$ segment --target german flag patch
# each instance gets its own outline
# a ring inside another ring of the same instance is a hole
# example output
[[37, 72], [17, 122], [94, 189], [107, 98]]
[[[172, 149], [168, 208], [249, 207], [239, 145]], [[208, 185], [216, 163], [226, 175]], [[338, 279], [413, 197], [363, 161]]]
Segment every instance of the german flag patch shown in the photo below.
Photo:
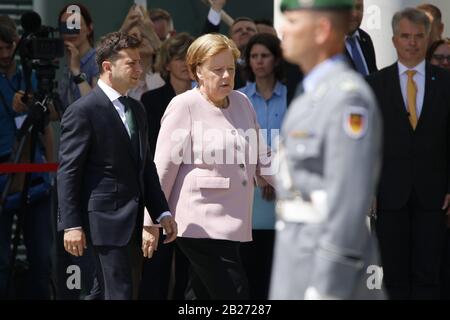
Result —
[[345, 110], [344, 115], [344, 122], [343, 124], [345, 133], [350, 137], [354, 139], [358, 139], [362, 138], [365, 134], [367, 130], [368, 126], [368, 112], [366, 108], [354, 106], [350, 106]]

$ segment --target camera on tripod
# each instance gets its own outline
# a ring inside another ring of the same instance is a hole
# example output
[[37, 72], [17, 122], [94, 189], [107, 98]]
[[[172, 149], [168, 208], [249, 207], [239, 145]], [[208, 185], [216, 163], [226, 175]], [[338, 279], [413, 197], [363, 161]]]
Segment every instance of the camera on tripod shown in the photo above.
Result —
[[58, 58], [64, 57], [64, 41], [55, 35], [60, 31], [48, 26], [42, 26], [40, 16], [35, 12], [31, 11], [23, 14], [21, 18], [21, 22], [24, 32], [17, 48], [21, 61], [26, 87], [27, 94], [32, 92], [32, 70], [35, 70], [35, 74], [37, 82], [37, 87], [33, 95], [33, 103], [28, 103], [26, 94], [22, 102], [29, 105], [29, 119], [42, 130], [48, 122], [49, 105], [52, 101], [56, 111], [60, 111], [60, 101], [58, 95], [54, 91], [57, 85], [55, 80], [56, 70], [59, 66]]

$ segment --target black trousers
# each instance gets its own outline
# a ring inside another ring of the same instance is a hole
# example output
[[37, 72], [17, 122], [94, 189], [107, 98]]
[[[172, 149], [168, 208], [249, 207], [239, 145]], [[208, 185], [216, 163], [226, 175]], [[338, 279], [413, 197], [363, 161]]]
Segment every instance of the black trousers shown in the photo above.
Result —
[[412, 192], [407, 204], [401, 209], [392, 211], [380, 210], [377, 215], [376, 232], [378, 237], [384, 276], [384, 282], [390, 299], [440, 299], [440, 272], [444, 241], [445, 225], [445, 212], [441, 210], [428, 210], [421, 205], [415, 192]]
[[139, 299], [144, 300], [164, 300], [168, 299], [183, 300], [188, 280], [189, 262], [174, 241], [168, 244], [163, 244], [164, 238], [162, 228], [160, 228], [160, 234], [158, 248], [153, 254], [152, 259], [144, 259]]
[[142, 261], [143, 257], [140, 245], [135, 233], [128, 244], [123, 247], [101, 246], [93, 246], [97, 273], [93, 290], [96, 290], [97, 284], [100, 289], [101, 298], [105, 300], [135, 300], [138, 298], [142, 269]]
[[448, 228], [447, 228], [445, 236], [445, 240], [443, 256], [442, 261], [442, 279], [441, 284], [442, 282], [441, 293], [441, 299], [448, 300], [450, 300], [450, 229]]
[[270, 284], [272, 265], [274, 246], [275, 230], [255, 230], [253, 232], [253, 241], [247, 242], [241, 244], [241, 256], [246, 273], [248, 277], [249, 285], [250, 299], [255, 300], [264, 300], [268, 299], [269, 288]]
[[241, 261], [239, 249], [240, 243], [227, 240], [203, 239], [186, 238], [178, 237], [177, 243], [182, 251], [191, 263], [190, 272], [190, 276], [186, 292], [185, 298], [189, 300], [228, 300], [249, 299], [248, 286], [248, 281]]

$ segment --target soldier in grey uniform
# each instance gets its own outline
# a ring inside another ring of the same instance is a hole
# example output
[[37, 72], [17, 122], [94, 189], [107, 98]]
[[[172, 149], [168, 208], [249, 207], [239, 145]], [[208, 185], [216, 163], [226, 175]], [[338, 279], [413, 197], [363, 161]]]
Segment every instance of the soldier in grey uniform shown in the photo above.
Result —
[[286, 59], [299, 65], [306, 75], [303, 84], [303, 93], [293, 101], [284, 120], [277, 157], [279, 168], [276, 178], [277, 186], [277, 211], [278, 217], [274, 260], [270, 299], [384, 299], [381, 283], [382, 273], [375, 239], [370, 234], [366, 218], [375, 189], [380, 169], [382, 124], [374, 96], [362, 77], [350, 68], [342, 55], [353, 0], [282, 0], [281, 7], [286, 19], [283, 31], [283, 50]]

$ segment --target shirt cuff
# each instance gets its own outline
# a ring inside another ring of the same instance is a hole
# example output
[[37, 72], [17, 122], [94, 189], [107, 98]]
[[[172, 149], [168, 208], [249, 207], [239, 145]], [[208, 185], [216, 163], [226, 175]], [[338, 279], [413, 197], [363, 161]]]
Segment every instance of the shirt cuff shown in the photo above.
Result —
[[82, 228], [80, 225], [79, 227], [75, 227], [66, 229], [64, 229], [64, 232], [75, 230], [82, 230]]
[[218, 12], [211, 8], [210, 9], [208, 15], [208, 21], [212, 24], [216, 26], [220, 24], [221, 20], [221, 12]]
[[169, 211], [165, 211], [167, 212], [164, 212], [156, 219], [159, 224], [163, 218], [167, 216], [172, 216], [172, 215]]

